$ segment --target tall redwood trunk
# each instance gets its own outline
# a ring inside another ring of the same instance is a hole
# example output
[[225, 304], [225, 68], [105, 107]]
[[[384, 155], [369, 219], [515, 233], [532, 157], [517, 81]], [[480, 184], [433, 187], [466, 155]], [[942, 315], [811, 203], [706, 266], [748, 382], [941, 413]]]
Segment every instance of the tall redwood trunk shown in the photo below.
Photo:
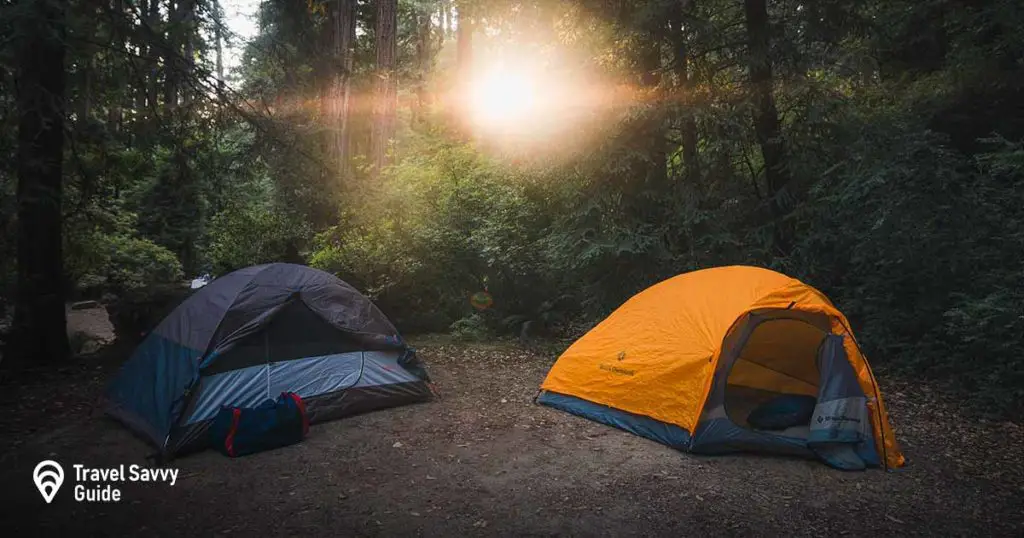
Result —
[[437, 3], [438, 9], [437, 13], [438, 17], [438, 30], [436, 33], [436, 37], [435, 50], [441, 50], [447, 40], [449, 29], [449, 15], [448, 4], [446, 0], [441, 0]]
[[[155, 47], [147, 44], [146, 59], [146, 64], [148, 72], [146, 83], [146, 92], [148, 128], [153, 128], [157, 120], [156, 116], [158, 108], [159, 71], [157, 67], [159, 54]], [[146, 23], [149, 28], [156, 30], [159, 22], [159, 0], [148, 0], [149, 4], [146, 13]]]
[[339, 173], [344, 177], [348, 175], [351, 149], [351, 88], [354, 63], [355, 30], [356, 24], [356, 0], [336, 0], [331, 22], [332, 28], [332, 55], [336, 59], [332, 68], [333, 75], [329, 95], [329, 106], [333, 137], [333, 152]]
[[460, 84], [464, 84], [469, 79], [472, 62], [473, 48], [472, 38], [474, 31], [474, 26], [472, 16], [468, 4], [465, 0], [457, 5], [456, 45], [457, 67], [457, 74]]
[[[195, 43], [197, 38], [196, 5], [196, 0], [183, 0], [181, 7], [180, 41], [182, 48], [183, 61], [181, 66], [184, 71], [190, 75], [195, 71]], [[191, 104], [193, 97], [193, 89], [187, 85], [183, 87], [179, 87], [180, 98], [183, 105], [187, 107]]]
[[744, 4], [749, 48], [749, 68], [751, 88], [755, 105], [754, 114], [755, 133], [760, 146], [764, 164], [767, 192], [774, 221], [773, 232], [773, 244], [778, 253], [784, 254], [789, 251], [789, 236], [782, 222], [785, 211], [779, 200], [780, 192], [789, 181], [790, 175], [786, 144], [782, 137], [781, 124], [773, 95], [773, 77], [770, 50], [769, 20], [765, 0], [745, 0]]
[[166, 4], [168, 13], [167, 30], [165, 34], [166, 46], [166, 51], [164, 55], [164, 104], [169, 113], [176, 108], [178, 100], [178, 73], [181, 51], [179, 37], [179, 28], [180, 19], [179, 4], [184, 0], [167, 0]]
[[[136, 93], [138, 86], [129, 84], [129, 89], [126, 95], [115, 100], [108, 105], [106, 123], [107, 130], [112, 134], [120, 136], [122, 130], [123, 114], [123, 107], [131, 108], [134, 104]], [[125, 50], [128, 45], [127, 37], [124, 31], [120, 29], [112, 30], [111, 41], [119, 50]], [[121, 16], [126, 16], [124, 0], [112, 0], [112, 8], [114, 12]], [[135, 59], [130, 59], [131, 62], [136, 65]]]
[[423, 7], [417, 14], [416, 52], [417, 74], [417, 84], [416, 88], [417, 102], [414, 108], [414, 120], [418, 122], [425, 121], [427, 110], [430, 104], [427, 88], [427, 83], [431, 68], [433, 53], [433, 42], [431, 38], [432, 29], [431, 18], [432, 14], [430, 9]]
[[[667, 139], [663, 122], [659, 113], [648, 119], [648, 151], [649, 159], [645, 173], [646, 181], [651, 188], [661, 189], [667, 181]], [[659, 93], [658, 87], [661, 83], [661, 53], [660, 44], [656, 40], [641, 49], [639, 63], [642, 70], [641, 77], [641, 85], [653, 95]]]
[[673, 31], [675, 46], [675, 68], [678, 79], [679, 89], [682, 94], [682, 99], [680, 115], [681, 146], [684, 166], [684, 180], [692, 187], [697, 187], [701, 173], [698, 151], [698, 143], [699, 135], [694, 111], [695, 101], [692, 94], [695, 87], [690, 67], [691, 57], [687, 27], [695, 9], [695, 0], [684, 0], [680, 5], [679, 15], [674, 25]]
[[223, 9], [220, 0], [213, 0], [214, 39], [215, 41], [215, 68], [218, 82], [217, 85], [219, 92], [223, 92], [224, 88], [223, 46], [223, 31], [222, 27], [224, 24]]
[[10, 356], [19, 361], [58, 361], [66, 359], [70, 354], [65, 315], [65, 289], [62, 244], [62, 166], [64, 139], [65, 93], [65, 6], [63, 2], [25, 2], [19, 27], [23, 36], [18, 59], [17, 101], [19, 117], [17, 165], [18, 187], [17, 269], [18, 279]]
[[471, 11], [466, 0], [456, 3], [456, 78], [454, 92], [454, 99], [450, 99], [451, 122], [456, 131], [465, 133], [467, 124], [466, 119], [467, 111], [462, 106], [467, 100], [467, 95], [472, 74], [474, 25]]
[[91, 54], [80, 69], [79, 78], [80, 90], [78, 96], [78, 102], [76, 123], [84, 126], [87, 125], [92, 115], [93, 106], [92, 97], [95, 73], [95, 56]]
[[394, 134], [395, 120], [397, 105], [397, 77], [395, 73], [397, 25], [397, 0], [377, 0], [376, 54], [377, 53], [376, 94], [374, 102], [374, 116], [371, 151], [376, 173], [380, 173], [387, 164], [388, 146]]

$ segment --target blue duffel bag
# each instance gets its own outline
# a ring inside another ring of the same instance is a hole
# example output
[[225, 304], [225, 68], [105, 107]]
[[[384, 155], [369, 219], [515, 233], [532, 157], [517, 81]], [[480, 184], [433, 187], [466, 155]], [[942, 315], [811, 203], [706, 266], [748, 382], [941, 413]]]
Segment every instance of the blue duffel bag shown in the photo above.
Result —
[[275, 400], [268, 399], [258, 406], [251, 408], [224, 406], [215, 417], [209, 429], [210, 442], [215, 449], [230, 457], [238, 457], [293, 444], [300, 442], [308, 433], [309, 424], [305, 404], [299, 396], [292, 392], [284, 392]]

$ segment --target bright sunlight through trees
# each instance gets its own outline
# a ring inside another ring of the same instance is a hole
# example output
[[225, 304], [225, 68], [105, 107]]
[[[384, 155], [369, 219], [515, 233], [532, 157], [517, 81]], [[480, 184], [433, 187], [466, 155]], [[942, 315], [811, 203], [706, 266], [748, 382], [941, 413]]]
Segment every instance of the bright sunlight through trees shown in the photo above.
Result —
[[487, 71], [470, 85], [470, 114], [474, 122], [484, 128], [525, 126], [534, 121], [539, 110], [537, 80], [534, 75], [524, 70], [498, 66]]

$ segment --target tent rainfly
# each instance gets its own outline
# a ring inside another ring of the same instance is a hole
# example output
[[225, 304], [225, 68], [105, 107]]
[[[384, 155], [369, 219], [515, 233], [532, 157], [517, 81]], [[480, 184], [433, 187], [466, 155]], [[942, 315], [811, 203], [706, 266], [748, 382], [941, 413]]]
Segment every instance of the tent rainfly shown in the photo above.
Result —
[[349, 285], [331, 274], [301, 265], [274, 263], [241, 269], [221, 277], [200, 288], [173, 311], [143, 340], [109, 387], [105, 396], [107, 412], [156, 446], [164, 458], [206, 447], [206, 430], [222, 405], [250, 407], [290, 390], [305, 399], [311, 424], [375, 409], [428, 400], [431, 394], [427, 372], [392, 324], [372, 302]]
[[844, 315], [819, 291], [799, 281], [770, 270], [742, 265], [694, 271], [663, 281], [635, 295], [567, 349], [555, 363], [542, 384], [538, 402], [637, 434], [687, 452], [711, 454], [752, 451], [817, 457], [836, 468], [855, 470], [870, 466], [901, 467], [904, 463], [875, 379]]

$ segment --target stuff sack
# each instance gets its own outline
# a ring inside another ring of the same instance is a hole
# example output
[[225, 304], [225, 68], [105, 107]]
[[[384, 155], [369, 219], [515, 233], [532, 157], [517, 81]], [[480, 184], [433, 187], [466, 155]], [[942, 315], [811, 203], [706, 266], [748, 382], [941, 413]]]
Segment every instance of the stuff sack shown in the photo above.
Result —
[[230, 457], [239, 457], [301, 442], [308, 433], [309, 424], [304, 401], [294, 392], [283, 392], [276, 401], [269, 399], [254, 408], [246, 408], [231, 406], [224, 406], [215, 417], [209, 429], [210, 442], [215, 449]]
[[747, 419], [748, 423], [756, 429], [763, 430], [782, 430], [795, 426], [808, 424], [814, 411], [817, 401], [815, 397], [803, 395], [788, 394], [782, 395], [762, 404], [750, 413]]

